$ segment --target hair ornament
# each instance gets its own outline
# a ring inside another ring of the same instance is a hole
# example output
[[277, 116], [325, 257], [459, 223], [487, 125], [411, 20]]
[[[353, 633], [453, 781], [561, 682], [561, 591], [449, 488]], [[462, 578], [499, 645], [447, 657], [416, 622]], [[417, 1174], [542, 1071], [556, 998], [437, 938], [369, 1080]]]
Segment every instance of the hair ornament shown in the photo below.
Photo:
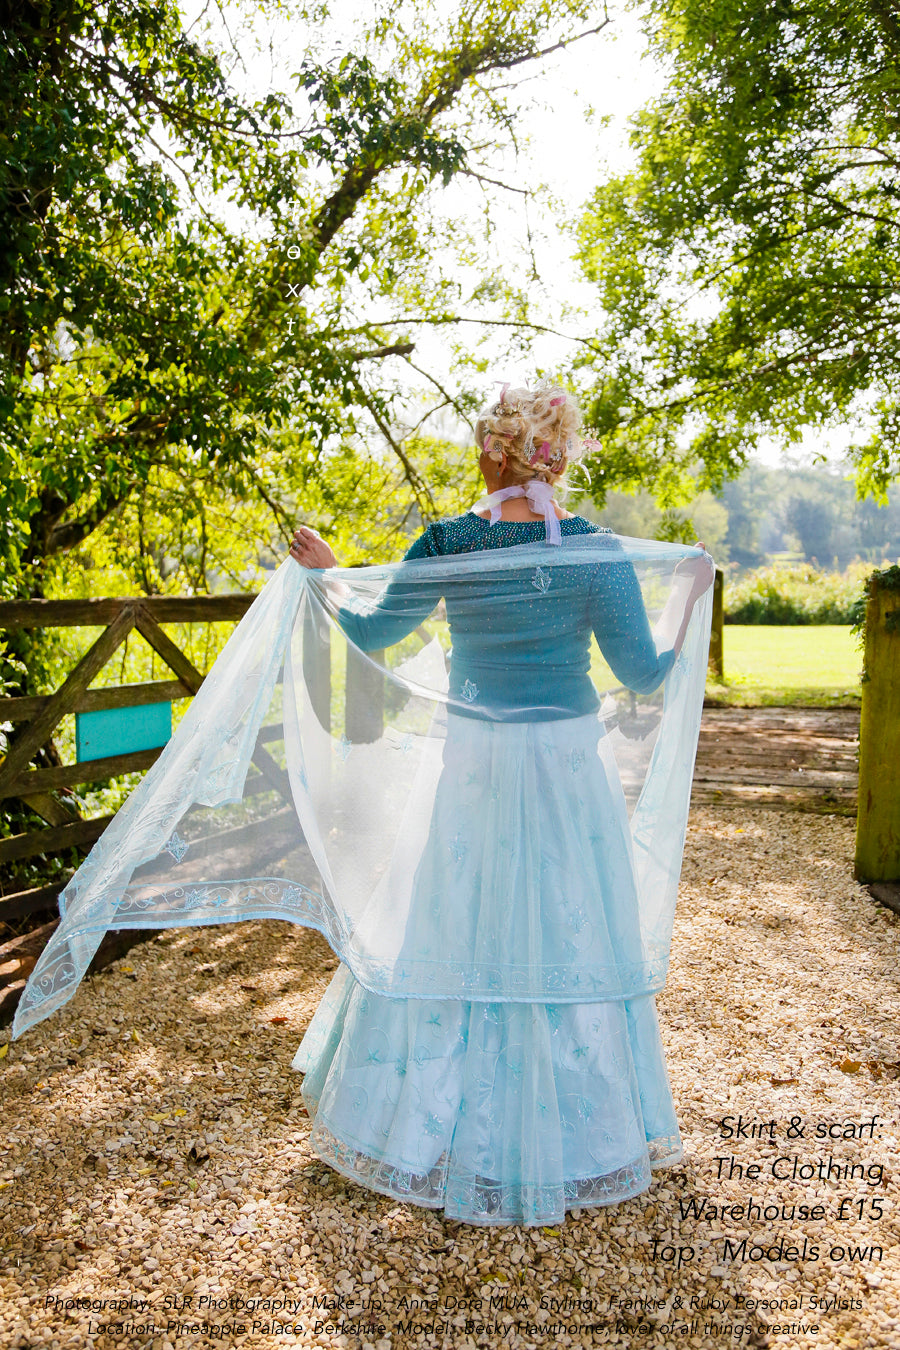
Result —
[[502, 459], [494, 448], [501, 449], [507, 457], [510, 481], [516, 485], [536, 479], [552, 487], [559, 485], [565, 490], [564, 474], [580, 455], [580, 414], [576, 400], [562, 385], [544, 381], [534, 390], [516, 386], [513, 382], [496, 380], [494, 401], [484, 408], [475, 422], [475, 443], [492, 458]]

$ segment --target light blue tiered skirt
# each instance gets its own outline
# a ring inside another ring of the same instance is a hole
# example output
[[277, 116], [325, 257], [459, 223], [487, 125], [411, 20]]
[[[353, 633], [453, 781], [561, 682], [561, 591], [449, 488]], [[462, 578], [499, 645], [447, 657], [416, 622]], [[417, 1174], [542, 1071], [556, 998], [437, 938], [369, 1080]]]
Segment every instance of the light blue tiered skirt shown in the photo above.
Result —
[[[648, 1188], [652, 1169], [679, 1161], [681, 1144], [659, 1033], [654, 994], [592, 1002], [479, 1002], [456, 998], [388, 998], [363, 988], [343, 964], [332, 981], [293, 1062], [306, 1075], [302, 1091], [313, 1123], [312, 1144], [321, 1160], [368, 1188], [476, 1224], [548, 1224], [581, 1207], [614, 1204]], [[458, 945], [460, 932], [470, 934], [472, 959], [543, 960], [555, 971], [567, 952], [589, 950], [606, 963], [613, 949], [628, 968], [640, 957], [640, 943], [626, 806], [612, 758], [593, 717], [538, 724], [494, 724], [453, 717], [428, 842], [418, 867], [405, 938], [410, 952]]]

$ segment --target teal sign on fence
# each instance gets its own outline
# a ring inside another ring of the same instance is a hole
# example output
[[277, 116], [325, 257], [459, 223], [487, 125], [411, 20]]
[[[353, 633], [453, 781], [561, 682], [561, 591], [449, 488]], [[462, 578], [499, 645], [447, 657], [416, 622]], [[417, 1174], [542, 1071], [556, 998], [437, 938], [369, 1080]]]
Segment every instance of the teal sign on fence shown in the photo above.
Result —
[[76, 713], [76, 758], [79, 763], [158, 747], [166, 744], [172, 735], [172, 702], [160, 702], [140, 706]]

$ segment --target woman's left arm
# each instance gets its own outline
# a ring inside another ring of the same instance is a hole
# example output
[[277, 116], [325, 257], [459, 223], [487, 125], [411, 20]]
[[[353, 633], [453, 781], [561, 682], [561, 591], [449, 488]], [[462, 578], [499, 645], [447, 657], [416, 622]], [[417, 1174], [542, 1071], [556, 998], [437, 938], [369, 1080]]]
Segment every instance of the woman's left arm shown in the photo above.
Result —
[[[408, 577], [391, 581], [371, 608], [364, 610], [339, 602], [352, 599], [353, 591], [344, 582], [328, 580], [324, 585], [328, 607], [342, 630], [354, 645], [365, 651], [381, 650], [401, 640], [414, 630], [433, 611], [441, 597], [441, 589], [434, 583], [424, 583]], [[300, 525], [293, 536], [290, 553], [302, 566], [311, 569], [322, 569], [336, 566], [336, 558], [330, 546], [308, 527]], [[406, 559], [429, 556], [428, 545], [423, 535], [407, 552]]]

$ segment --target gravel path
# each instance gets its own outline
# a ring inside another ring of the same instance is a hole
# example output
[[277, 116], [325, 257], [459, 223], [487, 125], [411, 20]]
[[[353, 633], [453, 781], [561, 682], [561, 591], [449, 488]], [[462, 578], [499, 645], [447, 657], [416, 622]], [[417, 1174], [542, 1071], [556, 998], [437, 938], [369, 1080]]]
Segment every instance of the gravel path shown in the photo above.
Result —
[[900, 1253], [898, 1235], [899, 918], [876, 906], [850, 879], [853, 826], [847, 819], [702, 807], [692, 817], [669, 985], [660, 1000], [664, 1034], [686, 1146], [686, 1161], [631, 1203], [569, 1220], [558, 1229], [474, 1230], [361, 1191], [317, 1162], [306, 1146], [309, 1126], [289, 1060], [336, 962], [317, 935], [274, 923], [164, 933], [93, 979], [65, 1012], [10, 1046], [0, 1064], [0, 1347], [186, 1350], [190, 1347], [631, 1346], [882, 1347], [900, 1343]]

